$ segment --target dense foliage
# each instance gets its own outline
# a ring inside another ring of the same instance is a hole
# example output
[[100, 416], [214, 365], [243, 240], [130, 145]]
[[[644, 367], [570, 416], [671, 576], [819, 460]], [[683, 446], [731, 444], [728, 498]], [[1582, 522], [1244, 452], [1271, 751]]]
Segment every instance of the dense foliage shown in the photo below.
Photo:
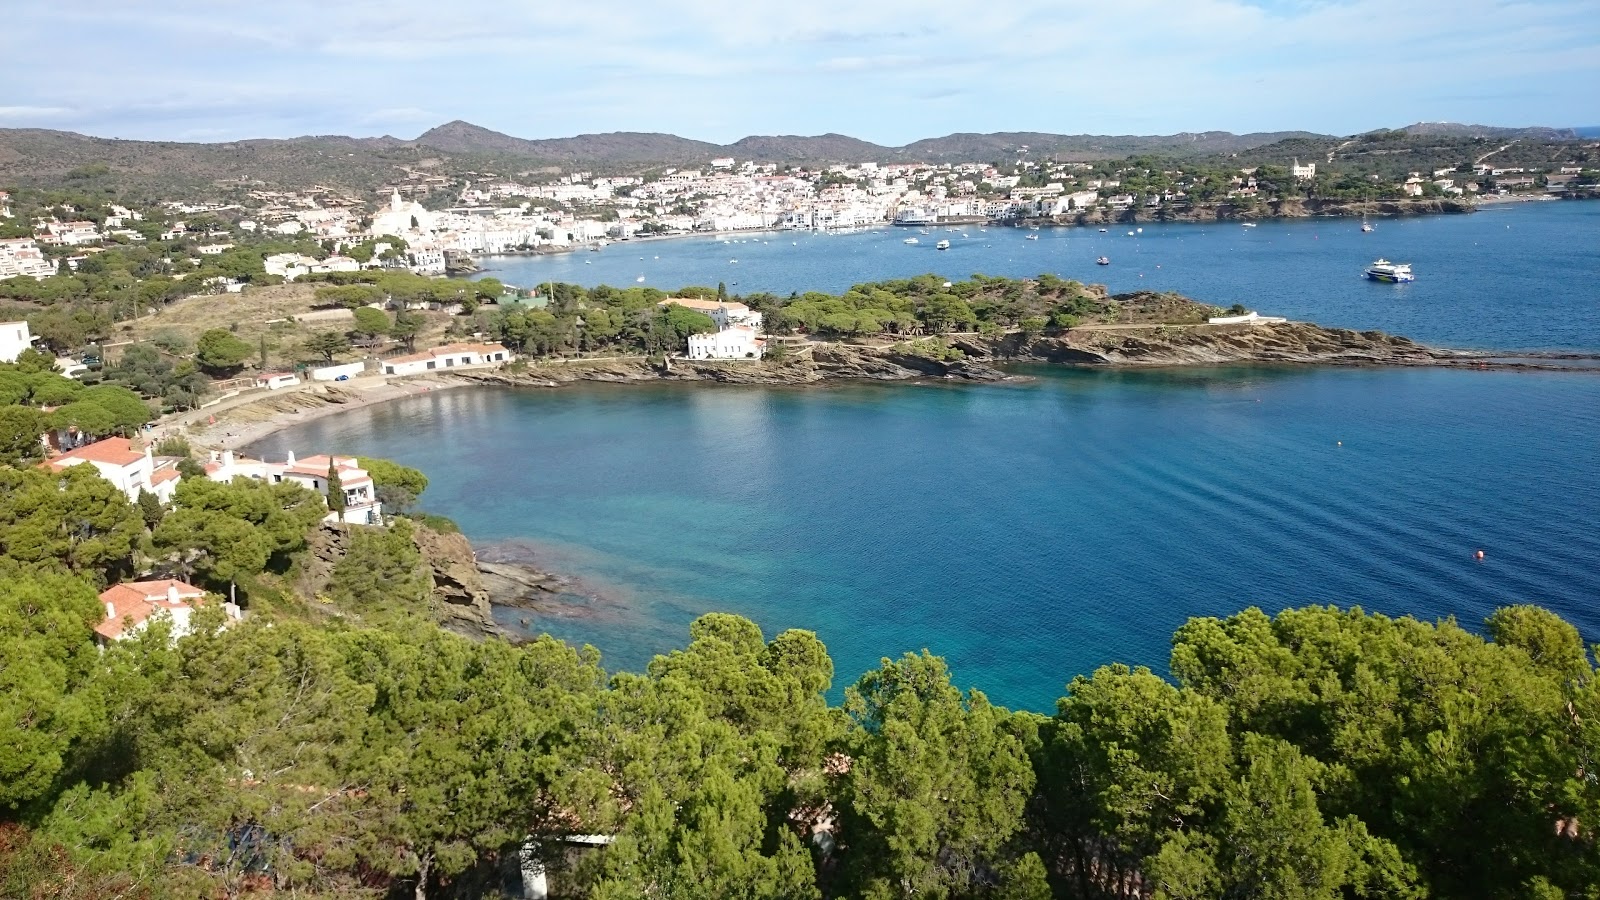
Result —
[[[325, 509], [317, 495], [286, 485], [184, 480], [174, 508], [152, 522], [88, 468], [0, 470], [0, 895], [16, 896], [210, 897], [272, 892], [299, 897], [492, 897], [530, 853], [562, 897], [630, 897], [1355, 898], [1584, 897], [1600, 885], [1600, 850], [1588, 825], [1600, 818], [1592, 761], [1600, 742], [1600, 678], [1575, 628], [1533, 606], [1498, 610], [1480, 637], [1457, 626], [1323, 607], [1192, 620], [1174, 635], [1170, 678], [1117, 665], [1072, 679], [1053, 716], [1007, 710], [955, 685], [942, 660], [925, 652], [885, 660], [829, 703], [835, 668], [815, 634], [791, 629], [767, 640], [751, 621], [718, 613], [695, 621], [686, 648], [656, 658], [643, 673], [605, 674], [595, 653], [546, 638], [522, 645], [462, 638], [436, 628], [426, 613], [430, 586], [408, 526], [345, 529], [345, 548], [314, 605], [263, 603], [298, 565]], [[206, 611], [191, 636], [172, 642], [161, 625], [97, 651], [98, 587], [153, 566], [250, 599], [254, 615], [230, 629]], [[426, 480], [403, 466], [367, 461], [384, 486], [420, 493]]]

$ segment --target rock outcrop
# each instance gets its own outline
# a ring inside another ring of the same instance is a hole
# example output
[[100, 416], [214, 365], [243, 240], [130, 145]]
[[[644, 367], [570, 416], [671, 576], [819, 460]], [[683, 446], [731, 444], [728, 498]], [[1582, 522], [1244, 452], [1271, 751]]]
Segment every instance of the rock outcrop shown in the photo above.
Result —
[[1255, 203], [1212, 202], [1180, 207], [1129, 208], [1123, 209], [1096, 208], [1071, 216], [1061, 216], [1054, 220], [1057, 225], [1095, 226], [1155, 222], [1181, 222], [1196, 223], [1259, 220], [1321, 216], [1385, 218], [1473, 212], [1477, 206], [1470, 200], [1441, 198], [1368, 201], [1293, 199]]
[[471, 545], [462, 534], [437, 531], [417, 523], [413, 528], [413, 540], [429, 570], [432, 582], [432, 600], [441, 624], [453, 631], [471, 636], [497, 635], [502, 632], [494, 620], [490, 603], [490, 593], [479, 571], [475, 554]]
[[[462, 534], [440, 532], [413, 521], [412, 537], [430, 577], [432, 608], [439, 623], [450, 630], [472, 637], [482, 637], [502, 634], [493, 617], [489, 591], [479, 573], [473, 548]], [[307, 551], [301, 559], [295, 578], [296, 593], [305, 598], [322, 598], [335, 568], [348, 552], [351, 529], [366, 527], [323, 523], [309, 535]], [[330, 605], [327, 612], [337, 613]], [[314, 600], [320, 606], [324, 600]]]
[[1290, 322], [1234, 325], [1154, 326], [1104, 326], [1074, 329], [1059, 336], [1033, 338], [1016, 347], [994, 346], [994, 356], [1078, 366], [1111, 367], [1213, 365], [1244, 363], [1283, 363], [1333, 365], [1440, 365], [1462, 356], [1453, 352], [1431, 349], [1408, 339], [1375, 331], [1363, 332], [1324, 328], [1306, 323]]
[[997, 336], [961, 335], [947, 340], [953, 358], [935, 358], [905, 344], [877, 346], [818, 342], [785, 362], [673, 362], [668, 369], [641, 360], [535, 366], [521, 372], [464, 373], [460, 376], [484, 383], [552, 387], [579, 381], [630, 383], [653, 381], [711, 381], [730, 384], [800, 385], [839, 380], [905, 381], [919, 378], [990, 382], [1016, 379], [995, 367], [1009, 362], [1036, 362], [1089, 367], [1177, 366], [1258, 363], [1357, 365], [1444, 365], [1479, 359], [1483, 355], [1433, 349], [1405, 338], [1374, 331], [1358, 332], [1297, 322], [1244, 324], [1092, 325], [1045, 336], [1013, 332]]

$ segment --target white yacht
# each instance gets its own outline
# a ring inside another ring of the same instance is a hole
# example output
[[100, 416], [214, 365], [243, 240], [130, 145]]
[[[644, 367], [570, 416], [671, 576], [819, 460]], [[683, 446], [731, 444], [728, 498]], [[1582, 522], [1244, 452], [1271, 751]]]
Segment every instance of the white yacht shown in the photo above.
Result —
[[915, 245], [920, 243], [918, 238], [914, 237], [910, 237], [903, 240], [903, 244]]
[[1364, 273], [1367, 278], [1388, 283], [1406, 283], [1414, 281], [1415, 277], [1409, 264], [1393, 263], [1385, 259], [1380, 258], [1371, 264]]
[[935, 246], [936, 250], [948, 250], [950, 247], [950, 242], [947, 240], [939, 240]]

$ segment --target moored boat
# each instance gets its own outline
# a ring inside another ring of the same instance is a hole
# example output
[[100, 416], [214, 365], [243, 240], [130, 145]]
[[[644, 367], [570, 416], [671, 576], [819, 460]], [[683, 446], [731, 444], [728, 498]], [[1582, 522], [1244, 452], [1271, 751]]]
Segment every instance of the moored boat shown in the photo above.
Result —
[[1409, 264], [1393, 263], [1385, 259], [1380, 258], [1370, 265], [1364, 273], [1368, 279], [1389, 283], [1407, 283], [1415, 280], [1415, 276]]
[[1100, 256], [1095, 260], [1096, 264], [1104, 266], [1110, 265], [1110, 261], [1109, 257], [1105, 256]]
[[950, 242], [947, 240], [939, 240], [935, 246], [937, 250], [948, 250], [950, 247]]
[[915, 245], [920, 243], [918, 238], [914, 237], [911, 237], [903, 240], [903, 244]]

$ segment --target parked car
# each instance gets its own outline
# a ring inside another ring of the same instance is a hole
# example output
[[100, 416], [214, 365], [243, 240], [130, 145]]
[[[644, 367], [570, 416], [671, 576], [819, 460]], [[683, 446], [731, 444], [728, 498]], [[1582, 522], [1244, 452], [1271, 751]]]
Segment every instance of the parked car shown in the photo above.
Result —
[[346, 374], [342, 374], [333, 379], [336, 381], [346, 381], [350, 380], [350, 375]]

